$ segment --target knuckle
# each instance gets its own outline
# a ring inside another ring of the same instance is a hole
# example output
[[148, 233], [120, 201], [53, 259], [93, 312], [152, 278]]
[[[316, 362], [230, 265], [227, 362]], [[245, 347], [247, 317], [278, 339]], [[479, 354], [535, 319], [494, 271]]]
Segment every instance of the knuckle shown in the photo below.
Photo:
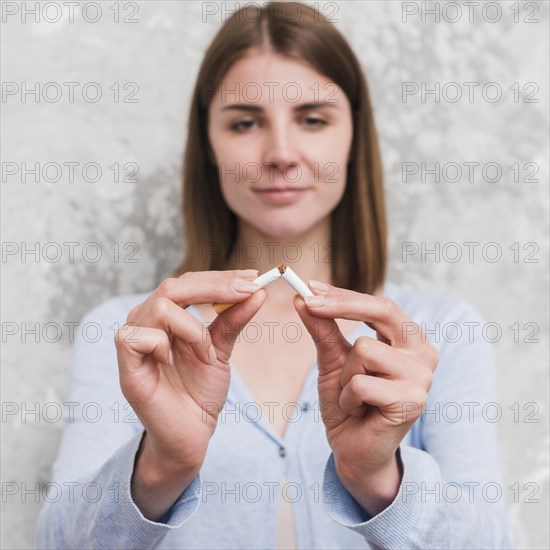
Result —
[[423, 409], [428, 399], [428, 392], [425, 390], [420, 389], [417, 394], [416, 397], [415, 401], [419, 406], [421, 410]]
[[169, 310], [170, 300], [164, 297], [159, 298], [155, 299], [152, 305], [151, 310], [154, 317], [159, 318], [163, 318], [168, 314]]
[[158, 287], [158, 290], [159, 294], [166, 296], [167, 295], [171, 295], [175, 289], [177, 285], [177, 279], [173, 278], [167, 278], [162, 281]]
[[120, 344], [121, 338], [121, 328], [120, 328], [115, 332], [114, 337], [114, 343], [117, 348]]
[[355, 346], [358, 351], [362, 353], [369, 351], [371, 347], [371, 341], [369, 337], [365, 336], [361, 336], [357, 338], [355, 342]]
[[350, 390], [355, 393], [359, 392], [362, 389], [363, 385], [363, 376], [359, 374], [355, 374], [350, 380], [349, 384], [350, 386]]
[[129, 312], [127, 317], [127, 321], [131, 321], [131, 320], [136, 318], [141, 308], [141, 304], [138, 305], [133, 307]]
[[409, 420], [420, 417], [424, 409], [427, 402], [428, 396], [427, 391], [418, 388], [411, 392], [407, 393], [407, 399], [404, 403], [406, 407], [407, 416]]
[[394, 300], [388, 297], [381, 297], [381, 305], [384, 311], [388, 313], [392, 313], [396, 311], [397, 309], [397, 305]]
[[427, 369], [423, 369], [423, 376], [422, 374], [423, 380], [423, 387], [427, 388], [428, 391], [431, 387], [433, 382], [433, 375], [432, 371]]
[[128, 331], [133, 330], [134, 324], [130, 322], [127, 322], [121, 325], [114, 335], [114, 339], [115, 347], [119, 348], [120, 347], [124, 347], [128, 345]]

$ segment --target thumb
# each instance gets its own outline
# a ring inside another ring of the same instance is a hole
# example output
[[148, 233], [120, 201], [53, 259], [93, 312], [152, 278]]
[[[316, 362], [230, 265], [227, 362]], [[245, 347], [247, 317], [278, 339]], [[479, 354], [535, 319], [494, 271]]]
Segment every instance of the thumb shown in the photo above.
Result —
[[212, 344], [214, 345], [218, 359], [224, 363], [228, 363], [236, 341], [239, 335], [247, 324], [259, 310], [267, 298], [267, 294], [265, 290], [261, 288], [244, 301], [235, 304], [218, 314], [215, 320], [209, 325], [208, 329], [210, 333]]
[[302, 297], [298, 294], [295, 294], [293, 302], [298, 314], [314, 341], [317, 349], [319, 373], [324, 374], [341, 367], [345, 361], [352, 346], [345, 338], [335, 320], [331, 318], [322, 318], [311, 314]]

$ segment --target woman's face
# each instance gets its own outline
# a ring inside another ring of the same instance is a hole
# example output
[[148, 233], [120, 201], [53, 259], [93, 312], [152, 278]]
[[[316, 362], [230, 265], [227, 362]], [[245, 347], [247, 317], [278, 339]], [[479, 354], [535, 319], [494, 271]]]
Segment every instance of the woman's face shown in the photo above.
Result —
[[227, 73], [210, 105], [208, 130], [211, 147], [218, 169], [222, 193], [229, 208], [242, 220], [266, 235], [282, 238], [299, 236], [325, 220], [339, 202], [344, 192], [353, 131], [351, 109], [348, 99], [342, 90], [308, 65], [279, 54], [254, 52], [235, 62]]

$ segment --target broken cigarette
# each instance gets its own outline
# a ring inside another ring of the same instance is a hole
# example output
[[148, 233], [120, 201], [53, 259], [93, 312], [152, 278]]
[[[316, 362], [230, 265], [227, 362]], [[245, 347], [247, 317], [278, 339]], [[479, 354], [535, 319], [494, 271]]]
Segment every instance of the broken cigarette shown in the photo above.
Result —
[[303, 299], [307, 296], [312, 296], [314, 295], [306, 284], [291, 268], [287, 266], [282, 265], [278, 267], [281, 269], [282, 267], [282, 278], [300, 294]]
[[266, 286], [270, 283], [280, 278], [281, 274], [280, 270], [278, 268], [274, 268], [269, 271], [261, 275], [252, 282], [258, 285], [262, 288]]
[[[307, 296], [312, 296], [313, 294], [304, 281], [289, 267], [282, 264], [261, 275], [253, 281], [262, 288], [281, 277], [291, 286], [304, 298]], [[225, 304], [215, 303], [211, 305], [218, 314], [235, 304]]]

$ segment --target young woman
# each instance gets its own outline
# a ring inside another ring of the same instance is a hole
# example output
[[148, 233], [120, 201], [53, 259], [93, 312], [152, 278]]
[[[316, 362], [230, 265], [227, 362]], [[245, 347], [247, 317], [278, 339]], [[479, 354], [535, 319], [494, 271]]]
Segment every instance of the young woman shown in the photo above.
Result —
[[[193, 94], [184, 167], [184, 209], [186, 256], [174, 277], [165, 280], [151, 293], [113, 298], [90, 312], [84, 321], [100, 323], [104, 337], [97, 343], [75, 343], [70, 402], [96, 402], [102, 414], [93, 421], [68, 422], [52, 477], [63, 496], [43, 506], [37, 530], [38, 547], [103, 548], [378, 548], [509, 548], [512, 537], [501, 499], [492, 498], [501, 486], [495, 425], [482, 419], [479, 406], [451, 422], [440, 410], [444, 405], [494, 401], [494, 368], [488, 343], [467, 336], [448, 342], [426, 336], [425, 326], [481, 322], [476, 310], [461, 302], [400, 287], [386, 280], [386, 228], [381, 161], [366, 82], [357, 59], [341, 34], [312, 8], [296, 3], [273, 3], [263, 7], [245, 7], [226, 22], [206, 53]], [[280, 279], [261, 290], [251, 281], [281, 263], [290, 265], [308, 283], [314, 295], [305, 301]], [[211, 303], [234, 304], [217, 316]], [[118, 325], [114, 344], [108, 335]]]

